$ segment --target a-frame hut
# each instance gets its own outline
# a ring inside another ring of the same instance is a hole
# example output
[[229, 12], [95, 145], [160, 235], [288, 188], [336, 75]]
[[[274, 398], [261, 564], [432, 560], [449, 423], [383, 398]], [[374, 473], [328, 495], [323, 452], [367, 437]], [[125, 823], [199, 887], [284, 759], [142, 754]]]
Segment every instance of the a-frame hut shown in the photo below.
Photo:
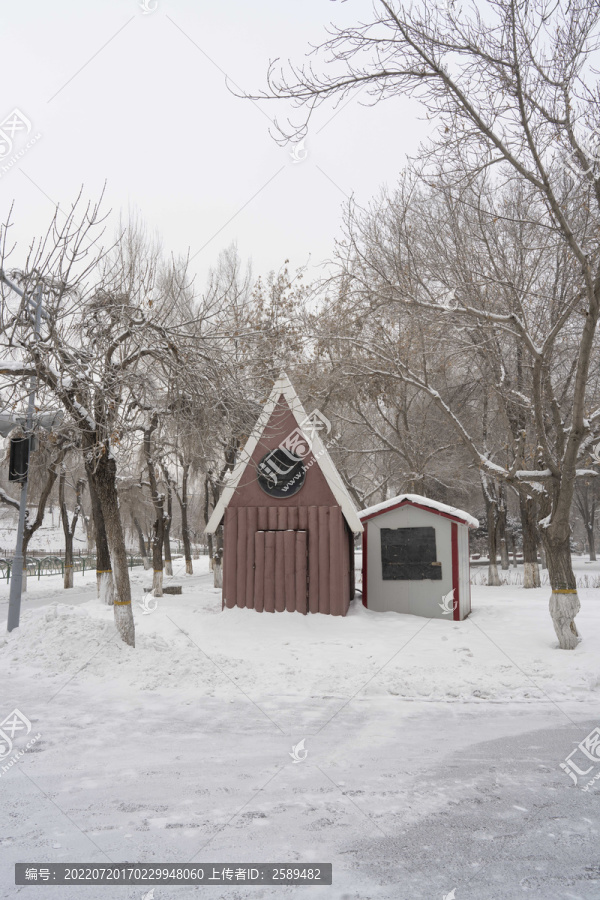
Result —
[[317, 410], [308, 417], [286, 374], [282, 373], [277, 381], [252, 433], [224, 487], [221, 497], [207, 524], [206, 531], [213, 534], [224, 518], [223, 576], [223, 606], [247, 608], [262, 612], [290, 611], [345, 615], [354, 594], [354, 535], [364, 531], [356, 509], [319, 435], [329, 423]]

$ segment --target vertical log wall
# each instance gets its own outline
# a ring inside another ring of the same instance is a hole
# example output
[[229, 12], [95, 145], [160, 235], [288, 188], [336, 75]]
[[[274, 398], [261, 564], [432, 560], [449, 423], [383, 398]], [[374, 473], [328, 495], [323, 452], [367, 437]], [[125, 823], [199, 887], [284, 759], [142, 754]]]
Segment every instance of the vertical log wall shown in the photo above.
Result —
[[229, 507], [225, 511], [223, 592], [224, 604], [228, 607], [252, 608], [258, 611], [293, 611], [345, 615], [348, 609], [350, 597], [351, 540], [340, 508], [323, 506], [297, 507], [286, 506], [264, 507]]

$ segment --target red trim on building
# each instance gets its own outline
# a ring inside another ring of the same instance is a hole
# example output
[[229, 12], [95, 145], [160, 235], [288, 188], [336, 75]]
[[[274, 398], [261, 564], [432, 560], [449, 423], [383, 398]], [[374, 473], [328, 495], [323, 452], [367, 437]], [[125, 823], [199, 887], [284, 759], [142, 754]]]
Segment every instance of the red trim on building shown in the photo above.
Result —
[[459, 517], [446, 513], [433, 507], [418, 503], [405, 499], [398, 503], [372, 513], [364, 518], [359, 512], [359, 517], [363, 523], [374, 517], [384, 514], [404, 506], [409, 505], [446, 518], [458, 523], [472, 527], [469, 523]]
[[367, 544], [368, 526], [365, 526], [362, 537], [362, 602], [364, 607], [368, 608], [367, 601]]
[[455, 603], [453, 614], [453, 618], [456, 622], [460, 620], [460, 604], [459, 581], [459, 565], [458, 542], [458, 526], [454, 520], [451, 525], [451, 547], [452, 569], [452, 584], [454, 592], [453, 596]]
[[468, 606], [468, 611], [467, 615], [471, 614], [472, 606], [472, 597], [470, 575], [470, 571], [471, 551], [470, 540], [471, 542], [470, 532], [467, 532], [467, 548], [469, 564], [468, 572], [469, 574], [469, 583]]

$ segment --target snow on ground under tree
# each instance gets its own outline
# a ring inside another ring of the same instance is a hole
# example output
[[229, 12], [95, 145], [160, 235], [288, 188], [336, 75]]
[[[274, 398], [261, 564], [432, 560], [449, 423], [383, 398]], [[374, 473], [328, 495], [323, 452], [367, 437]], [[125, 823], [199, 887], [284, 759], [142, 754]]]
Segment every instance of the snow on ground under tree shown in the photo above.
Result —
[[[221, 609], [220, 592], [212, 587], [205, 558], [193, 563], [200, 574], [187, 578], [175, 570], [184, 594], [159, 598], [157, 610], [145, 616], [139, 606], [150, 575], [136, 568], [132, 575], [137, 646], [134, 650], [117, 639], [110, 610], [95, 600], [95, 575], [76, 577], [75, 589], [64, 593], [59, 576], [31, 580], [19, 630], [0, 638], [2, 717], [18, 706], [43, 738], [0, 779], [5, 822], [0, 833], [3, 896], [33, 896], [37, 887], [12, 888], [14, 861], [101, 862], [128, 861], [333, 862], [333, 887], [156, 888], [154, 897], [245, 897], [378, 898], [439, 898], [456, 887], [456, 898], [590, 898], [600, 896], [598, 790], [579, 791], [558, 765], [600, 720], [600, 590], [583, 589], [577, 623], [584, 640], [574, 652], [558, 651], [548, 609], [549, 589], [473, 586], [473, 613], [464, 623], [366, 611], [356, 599], [346, 619]], [[44, 887], [44, 898], [78, 897], [77, 889]], [[142, 897], [143, 888], [114, 887], [110, 897]], [[303, 738], [309, 756], [295, 765], [289, 752]], [[85, 887], [86, 898], [108, 897], [105, 887]], [[0, 600], [5, 613], [7, 588], [1, 585]]]
[[[588, 699], [594, 692], [600, 699], [600, 591], [581, 590], [582, 610], [576, 622], [585, 639], [574, 654], [555, 652], [556, 640], [547, 608], [548, 589], [533, 591], [507, 586], [491, 589], [473, 586], [473, 612], [464, 623], [369, 611], [357, 599], [346, 617], [252, 614], [236, 608], [221, 613], [220, 590], [205, 586], [200, 594], [197, 580], [185, 579], [185, 594], [160, 598], [156, 611], [143, 616], [140, 606], [145, 575], [132, 575], [136, 621], [136, 649], [130, 648], [115, 637], [112, 609], [101, 605], [93, 598], [74, 608], [65, 603], [69, 595], [55, 587], [51, 604], [28, 611], [26, 600], [20, 630], [0, 638], [4, 660], [11, 665], [38, 668], [58, 687], [67, 674], [85, 665], [85, 679], [105, 681], [108, 668], [111, 680], [144, 690], [175, 689], [211, 697], [230, 689], [219, 666], [251, 692], [265, 697], [271, 692], [303, 698], [330, 696], [344, 697], [362, 688], [360, 697], [386, 695], [410, 699], [511, 700]], [[386, 663], [384, 673], [363, 688], [364, 679]], [[88, 661], [95, 648], [106, 643], [106, 648]], [[85, 580], [93, 586], [95, 575]]]

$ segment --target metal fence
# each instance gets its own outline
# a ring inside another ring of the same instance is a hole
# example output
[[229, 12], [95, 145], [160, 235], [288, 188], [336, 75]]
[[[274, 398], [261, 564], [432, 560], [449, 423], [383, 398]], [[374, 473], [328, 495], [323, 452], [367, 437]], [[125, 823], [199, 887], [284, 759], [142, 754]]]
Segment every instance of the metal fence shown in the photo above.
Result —
[[[53, 550], [55, 549], [37, 550], [29, 549], [28, 556], [33, 557], [64, 557], [65, 553], [64, 549]], [[192, 556], [208, 555], [208, 546], [201, 544], [192, 544]], [[183, 544], [179, 539], [171, 540], [171, 548], [173, 553], [179, 554], [183, 552]], [[79, 548], [73, 548], [73, 557], [93, 557], [95, 554]], [[4, 548], [0, 547], [0, 558], [12, 558], [14, 554], [14, 547], [8, 548]], [[128, 555], [139, 556], [139, 551], [136, 549], [129, 548]], [[152, 552], [151, 545], [149, 545], [148, 550], [150, 557]], [[175, 540], [178, 544], [175, 550]]]
[[[38, 580], [43, 576], [59, 574], [64, 575], [65, 564], [64, 557], [57, 555], [49, 555], [41, 557], [27, 556], [24, 565], [27, 575], [33, 577], [37, 576]], [[96, 569], [96, 556], [75, 555], [73, 559], [73, 571], [83, 573]], [[9, 583], [14, 559], [0, 558], [0, 580], [5, 579]], [[142, 558], [138, 556], [128, 555], [128, 564], [130, 569], [144, 564]]]
[[[65, 561], [65, 550], [59, 550], [52, 552], [31, 550], [23, 564], [28, 576], [40, 578], [45, 576], [60, 574], [64, 575]], [[73, 571], [85, 574], [85, 572], [96, 568], [96, 556], [88, 554], [77, 548], [73, 553]], [[13, 563], [13, 551], [0, 548], [0, 581], [5, 579], [9, 584]], [[192, 550], [193, 559], [208, 554], [208, 545], [193, 545]], [[128, 556], [128, 563], [130, 570], [135, 566], [143, 565], [143, 558], [131, 552]], [[174, 553], [180, 554], [181, 541], [177, 540], [178, 550], [173, 549]]]

